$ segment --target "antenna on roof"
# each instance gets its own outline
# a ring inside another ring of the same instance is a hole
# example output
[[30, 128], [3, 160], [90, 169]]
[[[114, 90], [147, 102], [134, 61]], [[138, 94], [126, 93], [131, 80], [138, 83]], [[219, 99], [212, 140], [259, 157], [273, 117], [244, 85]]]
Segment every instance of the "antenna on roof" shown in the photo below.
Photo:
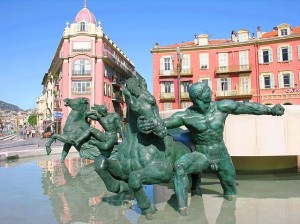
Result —
[[86, 8], [86, 0], [84, 0], [84, 8]]

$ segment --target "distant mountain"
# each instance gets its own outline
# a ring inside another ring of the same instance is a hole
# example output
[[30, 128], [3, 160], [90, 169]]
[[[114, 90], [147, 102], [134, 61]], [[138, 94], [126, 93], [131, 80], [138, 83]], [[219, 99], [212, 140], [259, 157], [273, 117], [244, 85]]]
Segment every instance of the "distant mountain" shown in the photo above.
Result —
[[0, 100], [0, 110], [5, 111], [17, 111], [15, 112], [24, 111], [17, 106], [12, 104], [10, 104], [5, 102]]

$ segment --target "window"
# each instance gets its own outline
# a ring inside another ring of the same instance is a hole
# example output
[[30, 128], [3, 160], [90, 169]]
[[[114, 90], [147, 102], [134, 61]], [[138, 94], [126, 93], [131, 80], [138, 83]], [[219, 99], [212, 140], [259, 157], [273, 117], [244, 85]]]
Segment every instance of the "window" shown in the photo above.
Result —
[[190, 82], [188, 81], [184, 81], [182, 82], [181, 83], [181, 92], [188, 92], [189, 90]]
[[107, 83], [104, 82], [104, 96], [108, 95], [107, 94]]
[[87, 23], [85, 21], [81, 21], [78, 25], [78, 31], [83, 31], [81, 32], [87, 31]]
[[184, 74], [186, 74], [190, 73], [191, 69], [190, 68], [190, 55], [183, 55], [182, 66], [182, 71], [180, 71]]
[[174, 92], [174, 83], [170, 81], [165, 81], [167, 82], [161, 82], [161, 92], [165, 93], [169, 93]]
[[111, 97], [111, 85], [107, 84], [107, 89], [108, 95], [107, 93], [108, 97]]
[[165, 56], [160, 59], [160, 75], [169, 75], [173, 74], [173, 64], [170, 56]]
[[224, 71], [225, 69], [225, 71], [228, 70], [228, 53], [219, 53], [218, 56], [219, 65], [219, 69]]
[[91, 85], [90, 81], [73, 81], [72, 84], [72, 93], [75, 94], [90, 94], [91, 90]]
[[198, 82], [199, 80], [199, 82], [203, 82], [207, 84], [210, 88], [212, 91], [212, 82], [210, 78], [199, 78]]
[[273, 62], [273, 60], [272, 49], [261, 49], [263, 50], [259, 50], [259, 63], [262, 64], [269, 64]]
[[271, 88], [271, 85], [270, 76], [264, 76], [264, 88]]
[[298, 60], [300, 60], [300, 45], [298, 45]]
[[288, 35], [287, 29], [281, 29], [281, 36], [285, 36]]
[[294, 76], [292, 72], [283, 72], [278, 75], [279, 88], [287, 88], [294, 87]]
[[240, 93], [242, 94], [246, 94], [250, 93], [250, 87], [249, 76], [242, 76], [238, 79], [240, 79]]
[[291, 46], [286, 46], [284, 47], [278, 47], [277, 50], [277, 54], [278, 62], [285, 62], [292, 61], [292, 50]]
[[274, 88], [274, 78], [273, 74], [268, 73], [266, 74], [262, 74], [260, 77], [260, 88], [263, 89], [267, 89]]
[[238, 37], [239, 42], [243, 42], [248, 40], [249, 34], [247, 33], [240, 33], [239, 32]]
[[288, 61], [288, 48], [283, 48], [281, 49], [282, 57], [282, 61]]
[[228, 89], [228, 79], [226, 78], [221, 78], [221, 90], [223, 91], [227, 91]]
[[164, 110], [172, 110], [172, 103], [170, 102], [166, 102], [162, 105], [164, 106]]
[[248, 55], [248, 51], [239, 51], [239, 57], [240, 69], [242, 70], [249, 69], [249, 64]]
[[88, 41], [84, 42], [74, 42], [73, 47], [73, 52], [89, 52], [91, 49], [91, 42], [87, 42]]
[[81, 76], [90, 75], [91, 73], [91, 66], [90, 62], [86, 59], [79, 59], [74, 62], [73, 71], [73, 75], [77, 76]]
[[209, 54], [207, 53], [202, 53], [199, 55], [200, 61], [200, 68], [201, 70], [205, 70], [209, 68]]
[[223, 77], [225, 78], [218, 78], [217, 81], [217, 91], [219, 92], [223, 92], [230, 91], [231, 89], [231, 78]]
[[169, 71], [171, 67], [171, 65], [170, 58], [164, 58], [164, 69], [165, 71]]

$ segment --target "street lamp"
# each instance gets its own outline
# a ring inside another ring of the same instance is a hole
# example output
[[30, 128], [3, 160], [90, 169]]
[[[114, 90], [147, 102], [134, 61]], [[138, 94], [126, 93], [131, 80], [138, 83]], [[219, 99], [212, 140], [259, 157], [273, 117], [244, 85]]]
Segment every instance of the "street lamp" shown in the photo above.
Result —
[[[181, 90], [180, 86], [181, 84], [180, 80], [181, 76], [182, 66], [183, 54], [181, 52], [179, 47], [177, 47], [176, 50], [177, 55], [177, 59], [176, 70], [178, 78], [177, 83], [177, 88], [178, 92], [177, 99], [178, 105], [178, 109], [181, 109]], [[172, 55], [171, 58], [173, 64], [173, 68], [175, 71], [174, 66], [174, 61], [175, 57], [176, 56]]]

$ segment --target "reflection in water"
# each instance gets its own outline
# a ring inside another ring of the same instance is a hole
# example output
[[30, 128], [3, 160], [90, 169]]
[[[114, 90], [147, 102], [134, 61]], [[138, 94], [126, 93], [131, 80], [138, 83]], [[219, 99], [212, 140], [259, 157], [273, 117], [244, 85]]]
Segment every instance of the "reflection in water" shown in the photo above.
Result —
[[300, 217], [300, 174], [278, 174], [238, 175], [237, 180], [238, 197], [233, 201], [227, 201], [223, 199], [221, 186], [214, 175], [203, 176], [201, 187], [203, 195], [189, 197], [188, 217], [181, 217], [177, 211], [178, 207], [172, 184], [166, 185], [145, 186], [145, 190], [150, 198], [153, 198], [153, 202], [158, 210], [153, 221], [146, 220], [144, 216], [140, 215], [140, 210], [136, 208], [136, 203], [130, 195], [118, 195], [108, 192], [100, 177], [95, 172], [93, 166], [89, 161], [78, 158], [68, 158], [65, 164], [61, 164], [59, 158], [52, 160], [48, 158], [37, 163], [33, 158], [30, 162], [20, 162], [0, 163], [0, 224], [24, 224], [41, 223], [45, 224], [64, 223], [81, 224], [85, 223], [98, 224], [118, 223], [145, 224], [163, 223], [172, 224], [203, 224], [237, 224], [270, 223], [274, 224], [291, 223], [299, 223]]
[[101, 179], [94, 170], [93, 164], [86, 160], [78, 158], [70, 158], [72, 159], [67, 159], [65, 164], [57, 160], [39, 162], [39, 166], [43, 168], [42, 184], [44, 189], [44, 193], [50, 198], [54, 214], [58, 223], [73, 223], [77, 222], [82, 223], [105, 223], [107, 220], [110, 223], [131, 223], [124, 217], [125, 210], [128, 204], [125, 195], [107, 195], [106, 187], [105, 186]]

